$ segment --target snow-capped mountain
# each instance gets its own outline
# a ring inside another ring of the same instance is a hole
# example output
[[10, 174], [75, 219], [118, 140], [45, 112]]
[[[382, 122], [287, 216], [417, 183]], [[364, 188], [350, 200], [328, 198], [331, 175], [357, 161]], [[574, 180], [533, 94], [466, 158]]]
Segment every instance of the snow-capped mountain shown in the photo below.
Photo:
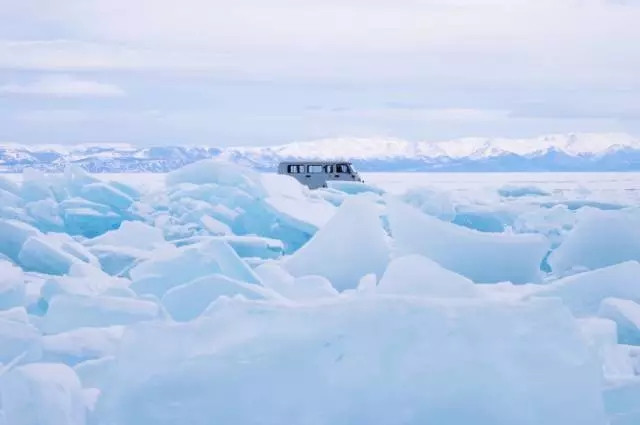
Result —
[[68, 163], [76, 163], [93, 172], [165, 172], [202, 159], [213, 158], [225, 159], [262, 170], [273, 170], [279, 161], [292, 159], [349, 160], [362, 170], [371, 171], [625, 171], [640, 170], [640, 138], [624, 134], [570, 134], [566, 135], [550, 135], [526, 139], [490, 138], [469, 138], [432, 142], [415, 142], [386, 138], [337, 138], [264, 147], [167, 146], [141, 147], [126, 144], [42, 145], [33, 146], [12, 144], [0, 144], [0, 172], [18, 172], [30, 167], [51, 171], [62, 170]]

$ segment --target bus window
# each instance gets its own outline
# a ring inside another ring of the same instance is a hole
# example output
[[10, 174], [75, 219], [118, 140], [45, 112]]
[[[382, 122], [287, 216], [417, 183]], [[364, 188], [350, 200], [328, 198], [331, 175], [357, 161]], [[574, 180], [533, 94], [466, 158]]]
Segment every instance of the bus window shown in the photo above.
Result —
[[291, 174], [300, 174], [304, 173], [304, 166], [302, 165], [289, 165], [288, 168], [288, 173]]
[[325, 165], [324, 168], [324, 172], [327, 174], [332, 174], [333, 172], [333, 165]]
[[336, 172], [339, 173], [350, 173], [350, 170], [348, 165], [346, 164], [337, 164], [336, 167]]
[[321, 165], [308, 165], [307, 168], [307, 172], [310, 173], [323, 173], [323, 166]]

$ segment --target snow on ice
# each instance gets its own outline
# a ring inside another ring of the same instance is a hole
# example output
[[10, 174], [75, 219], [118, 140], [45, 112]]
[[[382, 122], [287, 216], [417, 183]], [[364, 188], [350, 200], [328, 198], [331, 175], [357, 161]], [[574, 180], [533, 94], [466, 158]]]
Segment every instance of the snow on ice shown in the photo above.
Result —
[[261, 173], [233, 164], [208, 159], [167, 174], [164, 184], [136, 187], [117, 177], [93, 176], [72, 165], [58, 175], [28, 169], [17, 183], [1, 177], [0, 181], [0, 423], [23, 425], [299, 424], [336, 425], [368, 424], [619, 425], [640, 422], [640, 261], [638, 196], [622, 188], [616, 197], [593, 181], [581, 187], [558, 180], [544, 185], [523, 181], [483, 181], [479, 174], [454, 186], [419, 183], [385, 186], [378, 175], [362, 183], [335, 183], [312, 191], [286, 176]]

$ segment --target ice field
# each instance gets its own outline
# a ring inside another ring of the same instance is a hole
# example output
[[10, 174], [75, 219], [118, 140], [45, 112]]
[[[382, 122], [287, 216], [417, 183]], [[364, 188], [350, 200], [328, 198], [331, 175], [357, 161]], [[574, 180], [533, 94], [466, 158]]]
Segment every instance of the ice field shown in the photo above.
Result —
[[35, 170], [0, 177], [0, 425], [160, 425], [251, 424], [365, 425], [623, 425], [640, 424], [640, 173], [446, 174], [363, 174], [366, 183], [341, 183], [311, 192], [289, 177], [259, 173], [230, 163], [203, 161], [167, 174], [90, 175], [72, 166], [62, 174], [46, 175]]

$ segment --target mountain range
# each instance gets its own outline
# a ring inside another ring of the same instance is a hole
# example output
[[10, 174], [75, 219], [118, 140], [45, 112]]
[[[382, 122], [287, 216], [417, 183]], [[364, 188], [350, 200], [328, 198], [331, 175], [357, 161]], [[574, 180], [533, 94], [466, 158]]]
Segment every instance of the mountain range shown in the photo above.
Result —
[[431, 142], [416, 142], [387, 138], [336, 138], [263, 147], [169, 146], [144, 147], [126, 144], [24, 145], [10, 143], [0, 144], [0, 173], [20, 172], [26, 168], [35, 168], [47, 171], [61, 171], [67, 164], [76, 163], [91, 172], [166, 172], [199, 160], [213, 158], [230, 161], [260, 170], [273, 171], [281, 160], [349, 160], [361, 171], [599, 171], [640, 171], [640, 138], [625, 134], [602, 134], [584, 133], [580, 134], [560, 134], [520, 139], [498, 138], [468, 138]]

